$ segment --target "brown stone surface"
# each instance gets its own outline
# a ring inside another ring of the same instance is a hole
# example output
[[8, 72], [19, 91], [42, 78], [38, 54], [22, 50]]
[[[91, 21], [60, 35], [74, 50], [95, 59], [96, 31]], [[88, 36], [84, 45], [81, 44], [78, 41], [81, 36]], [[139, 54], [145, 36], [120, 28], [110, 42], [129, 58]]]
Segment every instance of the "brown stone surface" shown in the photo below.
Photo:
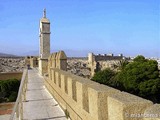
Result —
[[116, 119], [121, 120], [143, 120], [143, 117], [139, 117], [135, 115], [142, 114], [143, 114], [145, 110], [153, 104], [151, 101], [147, 100], [131, 94], [124, 92], [120, 92], [122, 93], [112, 95], [108, 97], [108, 119], [111, 120], [118, 120]]
[[12, 112], [13, 106], [14, 108], [14, 103], [1, 103], [0, 106], [0, 115], [11, 114]]
[[160, 104], [153, 104], [155, 105], [151, 106], [145, 110], [144, 116], [145, 114], [144, 120], [160, 120]]

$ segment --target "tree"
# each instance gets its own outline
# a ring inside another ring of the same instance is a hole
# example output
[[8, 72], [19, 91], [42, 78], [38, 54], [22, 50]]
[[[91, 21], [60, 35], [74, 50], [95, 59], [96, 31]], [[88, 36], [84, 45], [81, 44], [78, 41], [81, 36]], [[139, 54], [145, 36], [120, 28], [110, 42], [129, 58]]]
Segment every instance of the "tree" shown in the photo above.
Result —
[[[152, 60], [148, 60], [146, 59], [142, 56], [137, 56], [131, 63], [127, 64], [125, 68], [120, 72], [116, 75], [116, 78], [119, 83], [119, 86], [124, 90], [133, 94], [134, 94], [147, 98], [149, 98], [149, 96], [155, 96], [156, 99], [157, 99], [157, 95], [159, 90], [160, 90], [160, 80], [159, 76], [158, 65], [157, 61]], [[156, 101], [153, 102], [157, 101], [159, 100], [154, 100]]]
[[116, 73], [108, 68], [107, 69], [100, 71], [99, 71], [96, 73], [95, 74], [92, 79], [92, 80], [102, 84], [109, 85], [109, 84], [114, 76], [115, 74]]
[[155, 102], [160, 102], [159, 89], [160, 91], [160, 79], [150, 79], [152, 80], [145, 81], [140, 83], [139, 86], [139, 91], [140, 89], [139, 95], [143, 97], [151, 100]]
[[107, 69], [97, 72], [92, 79], [93, 80], [102, 84], [108, 85], [115, 88], [143, 97], [147, 99], [149, 99], [156, 103], [160, 103], [160, 92], [159, 94], [160, 88], [160, 79], [159, 74], [158, 65], [157, 61], [153, 60], [149, 60], [142, 56], [138, 56], [132, 61], [134, 62], [126, 63], [123, 61], [119, 63], [121, 67], [120, 66], [121, 70], [116, 73], [113, 71], [109, 69]]
[[124, 59], [125, 60], [121, 60], [115, 64], [114, 63], [114, 68], [116, 68], [116, 69], [121, 71], [121, 70], [125, 68], [125, 67], [129, 62], [128, 61]]
[[132, 61], [137, 62], [145, 62], [146, 60], [144, 56], [140, 55], [139, 55]]

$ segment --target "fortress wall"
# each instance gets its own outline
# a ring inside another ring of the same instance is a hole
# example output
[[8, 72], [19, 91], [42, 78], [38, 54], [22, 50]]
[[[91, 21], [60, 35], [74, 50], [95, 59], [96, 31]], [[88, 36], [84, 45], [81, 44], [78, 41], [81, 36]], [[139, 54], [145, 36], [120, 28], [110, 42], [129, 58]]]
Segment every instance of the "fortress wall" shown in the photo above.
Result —
[[[144, 120], [156, 120], [160, 120], [160, 104], [154, 104], [154, 105], [150, 107], [145, 110], [145, 116]], [[151, 119], [151, 118], [152, 118], [153, 119]]]
[[98, 62], [100, 66], [101, 71], [102, 70], [107, 68], [114, 69], [115, 69], [114, 66], [115, 65], [119, 63], [119, 60], [108, 60], [106, 61], [100, 61]]
[[38, 64], [38, 57], [32, 56], [29, 56], [25, 57], [25, 65], [30, 65], [31, 69], [32, 68], [40, 66]]
[[159, 116], [154, 119], [156, 120], [160, 119], [160, 105], [158, 104], [152, 105], [154, 104], [150, 101], [139, 97], [125, 92], [122, 92], [118, 90], [105, 85], [100, 84], [96, 82], [77, 76], [66, 71], [65, 71], [67, 66], [66, 65], [67, 58], [64, 52], [60, 50], [60, 52], [52, 54], [50, 56], [48, 60], [48, 72], [49, 76], [47, 78], [45, 75], [45, 86], [54, 97], [65, 112], [73, 120], [152, 120], [153, 117], [149, 117], [141, 116], [144, 114], [159, 114], [157, 115]]
[[143, 117], [139, 117], [135, 115], [141, 114], [144, 114], [145, 110], [149, 107], [152, 106], [153, 103], [150, 101], [139, 97], [125, 92], [120, 92], [122, 93], [112, 95], [108, 97], [108, 107], [109, 111], [108, 112], [108, 116], [109, 120], [143, 120]]
[[31, 59], [30, 57], [30, 67], [35, 68], [33, 67], [38, 67], [38, 59], [36, 57], [32, 57]]
[[89, 62], [89, 66], [91, 70], [91, 76], [93, 77], [95, 73], [95, 71], [99, 70], [103, 70], [107, 68], [109, 68], [115, 70], [117, 69], [113, 67], [115, 66], [114, 65], [118, 64], [119, 60], [109, 60], [105, 61], [101, 61], [95, 62], [95, 60], [92, 64], [90, 63]]
[[101, 54], [97, 55], [92, 54], [94, 53], [89, 53], [88, 56], [88, 66], [91, 70], [91, 77], [94, 76], [96, 70], [97, 71], [102, 70], [106, 68], [116, 69], [114, 67], [115, 63], [116, 64], [121, 60], [123, 59], [123, 55], [121, 54], [118, 56], [113, 56], [113, 54], [108, 55], [104, 54], [106, 55], [99, 55]]
[[22, 76], [22, 72], [9, 72], [7, 73], [0, 73], [0, 80], [5, 80], [12, 79], [16, 79], [21, 80]]
[[108, 60], [122, 60], [123, 58], [123, 56], [95, 56], [95, 61], [99, 61]]
[[30, 57], [28, 56], [26, 57], [25, 58], [25, 65], [30, 65]]
[[97, 83], [88, 79], [83, 78], [64, 71], [57, 68], [50, 68], [52, 79], [47, 79], [46, 77], [45, 83], [46, 87], [55, 98], [64, 110], [68, 112], [71, 119], [74, 120], [152, 120], [149, 118], [147, 119], [142, 117], [132, 116], [134, 115], [148, 113], [151, 111], [154, 111], [159, 112], [158, 110], [156, 111], [157, 107], [153, 107], [151, 106], [155, 106], [151, 101], [144, 99], [128, 93], [122, 92], [113, 88]]

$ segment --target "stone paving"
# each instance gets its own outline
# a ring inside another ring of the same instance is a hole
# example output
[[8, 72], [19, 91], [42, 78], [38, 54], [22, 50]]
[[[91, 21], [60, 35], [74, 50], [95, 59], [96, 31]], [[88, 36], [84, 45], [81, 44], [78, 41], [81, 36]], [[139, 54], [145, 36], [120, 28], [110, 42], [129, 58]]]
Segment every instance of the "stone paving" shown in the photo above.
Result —
[[23, 116], [24, 120], [67, 120], [67, 117], [66, 119], [65, 114], [58, 104], [55, 100], [47, 90], [44, 85], [44, 81], [43, 77], [39, 75], [37, 70], [35, 69], [30, 69], [28, 72], [28, 80], [26, 96], [26, 102], [23, 103]]

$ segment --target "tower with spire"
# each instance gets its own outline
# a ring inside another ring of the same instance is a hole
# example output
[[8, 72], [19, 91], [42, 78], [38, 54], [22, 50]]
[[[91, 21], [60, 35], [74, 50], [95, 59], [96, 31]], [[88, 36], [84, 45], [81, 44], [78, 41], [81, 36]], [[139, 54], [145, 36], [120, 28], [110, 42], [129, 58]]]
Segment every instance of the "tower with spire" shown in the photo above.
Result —
[[39, 58], [39, 71], [41, 75], [43, 75], [47, 73], [48, 71], [48, 67], [47, 69], [48, 63], [48, 58], [50, 54], [50, 21], [47, 19], [46, 14], [46, 9], [44, 9], [43, 14], [43, 16], [40, 20], [39, 33], [40, 43]]
[[40, 42], [40, 58], [43, 59], [48, 59], [48, 58], [50, 54], [50, 22], [46, 17], [46, 9], [44, 9], [43, 14], [43, 16], [40, 21], [40, 26], [39, 30], [40, 34], [39, 32]]

